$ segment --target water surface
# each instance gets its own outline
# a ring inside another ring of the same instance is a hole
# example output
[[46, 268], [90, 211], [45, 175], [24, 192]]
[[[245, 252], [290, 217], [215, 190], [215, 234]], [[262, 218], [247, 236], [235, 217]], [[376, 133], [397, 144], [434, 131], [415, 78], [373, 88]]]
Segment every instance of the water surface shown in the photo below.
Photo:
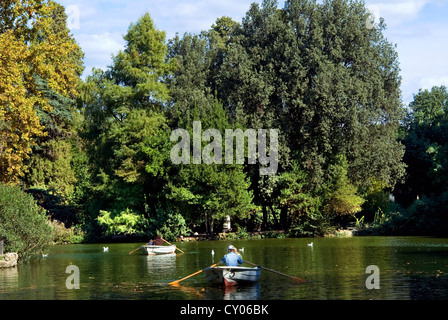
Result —
[[[231, 299], [293, 300], [298, 299], [362, 300], [373, 299], [399, 300], [430, 299], [448, 299], [448, 239], [424, 237], [355, 237], [350, 238], [316, 238], [189, 242], [176, 244], [186, 253], [173, 255], [147, 256], [138, 250], [131, 255], [128, 254], [141, 244], [136, 243], [118, 244], [91, 244], [56, 246], [49, 249], [48, 256], [10, 269], [0, 269], [0, 299], [88, 299], [174, 299], [178, 300]], [[229, 289], [209, 285], [201, 273], [173, 287], [167, 284], [220, 261], [229, 243], [243, 249], [243, 259], [286, 274], [306, 279], [307, 283], [298, 283], [289, 278], [263, 270], [259, 282], [252, 286]], [[366, 268], [371, 265], [377, 266], [379, 271], [379, 289], [367, 289], [366, 284]], [[68, 289], [65, 282], [70, 275], [65, 269], [71, 264], [79, 268], [80, 289]], [[103, 246], [109, 247], [109, 252], [103, 252]]]

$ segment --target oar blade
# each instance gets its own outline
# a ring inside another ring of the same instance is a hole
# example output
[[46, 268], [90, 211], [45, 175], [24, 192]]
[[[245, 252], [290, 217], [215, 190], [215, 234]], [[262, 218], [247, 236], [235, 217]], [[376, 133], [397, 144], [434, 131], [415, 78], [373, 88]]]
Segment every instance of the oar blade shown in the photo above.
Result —
[[[182, 281], [187, 279], [202, 272], [202, 269], [198, 271], [183, 278], [178, 280], [173, 281], [167, 284], [173, 285], [176, 285]], [[215, 264], [209, 267], [214, 267], [220, 264], [219, 262]]]
[[297, 282], [301, 283], [308, 282], [306, 280], [301, 278], [295, 277], [291, 278], [293, 279]]
[[129, 256], [130, 255], [137, 250], [141, 248], [139, 247], [133, 250], [134, 251], [129, 252]]

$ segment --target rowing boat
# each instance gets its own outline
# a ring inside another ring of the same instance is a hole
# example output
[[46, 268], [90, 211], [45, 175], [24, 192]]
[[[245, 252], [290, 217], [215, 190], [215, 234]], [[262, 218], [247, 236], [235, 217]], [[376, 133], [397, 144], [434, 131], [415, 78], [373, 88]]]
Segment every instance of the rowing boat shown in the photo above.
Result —
[[174, 245], [169, 246], [155, 245], [142, 245], [141, 247], [144, 253], [148, 254], [148, 255], [167, 254], [171, 254], [175, 252], [176, 248], [176, 246]]
[[202, 270], [204, 275], [206, 279], [213, 284], [224, 284], [225, 286], [229, 286], [243, 284], [251, 284], [255, 282], [259, 279], [261, 272], [261, 268], [259, 267], [249, 268], [251, 267], [240, 267], [234, 266], [230, 267], [226, 266], [220, 266], [216, 267], [210, 267]]

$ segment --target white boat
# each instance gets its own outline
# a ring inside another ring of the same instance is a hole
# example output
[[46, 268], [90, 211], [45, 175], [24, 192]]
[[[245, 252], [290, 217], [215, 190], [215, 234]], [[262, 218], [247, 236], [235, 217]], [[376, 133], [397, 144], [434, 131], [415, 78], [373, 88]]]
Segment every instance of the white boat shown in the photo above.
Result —
[[175, 245], [168, 246], [158, 245], [143, 245], [141, 247], [144, 253], [148, 254], [149, 255], [166, 254], [170, 254], [175, 253], [176, 247]]
[[225, 286], [229, 286], [241, 284], [251, 284], [255, 282], [259, 279], [261, 272], [261, 267], [253, 267], [255, 268], [248, 267], [232, 266], [234, 267], [222, 266], [216, 267], [210, 267], [202, 270], [205, 277], [208, 281], [214, 284], [224, 284]]

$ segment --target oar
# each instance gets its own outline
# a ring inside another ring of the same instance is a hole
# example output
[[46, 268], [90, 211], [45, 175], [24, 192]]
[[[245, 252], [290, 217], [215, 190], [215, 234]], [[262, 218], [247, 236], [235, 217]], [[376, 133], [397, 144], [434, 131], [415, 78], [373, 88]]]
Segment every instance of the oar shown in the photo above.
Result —
[[261, 268], [268, 271], [278, 274], [283, 276], [288, 277], [296, 281], [297, 282], [306, 282], [306, 280], [304, 279], [293, 276], [288, 275], [265, 267], [255, 264], [254, 263], [243, 260], [243, 262], [249, 264], [260, 267]]
[[139, 247], [129, 253], [130, 255], [137, 250], [141, 248]]
[[[170, 282], [169, 284], [171, 285], [175, 285], [182, 281], [187, 279], [197, 274], [201, 273], [203, 269], [200, 270], [183, 278], [175, 281]], [[220, 264], [219, 262], [215, 264], [210, 266], [209, 268], [215, 267], [216, 266]]]
[[[165, 240], [166, 239], [160, 238], [168, 244], [172, 246], [174, 246], [172, 244]], [[180, 249], [176, 246], [176, 249], [183, 253], [186, 253]]]

